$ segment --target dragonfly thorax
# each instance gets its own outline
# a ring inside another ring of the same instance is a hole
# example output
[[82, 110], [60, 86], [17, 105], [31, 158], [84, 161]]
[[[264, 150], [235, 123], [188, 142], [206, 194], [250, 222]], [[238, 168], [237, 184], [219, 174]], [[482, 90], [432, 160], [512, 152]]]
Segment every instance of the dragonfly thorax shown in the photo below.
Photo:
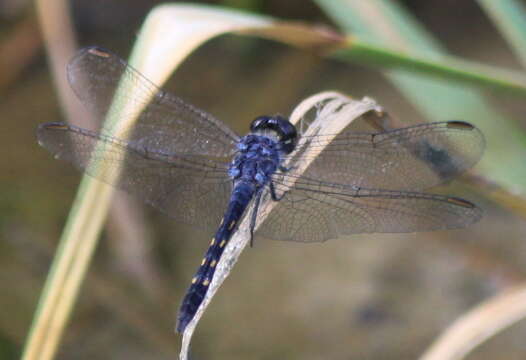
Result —
[[258, 186], [263, 186], [269, 181], [270, 177], [276, 170], [279, 166], [281, 161], [281, 154], [280, 145], [277, 139], [274, 139], [268, 136], [250, 134], [241, 138], [237, 145], [238, 151], [229, 168], [229, 176], [235, 181], [243, 181], [252, 183]]

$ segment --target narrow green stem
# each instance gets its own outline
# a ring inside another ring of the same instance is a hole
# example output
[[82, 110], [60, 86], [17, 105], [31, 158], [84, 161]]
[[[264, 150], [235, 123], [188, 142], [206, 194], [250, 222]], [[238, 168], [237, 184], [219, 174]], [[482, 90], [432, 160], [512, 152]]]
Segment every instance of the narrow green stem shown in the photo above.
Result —
[[395, 69], [415, 73], [419, 73], [444, 79], [462, 82], [472, 85], [487, 87], [495, 90], [508, 92], [518, 95], [526, 95], [526, 76], [521, 73], [506, 70], [462, 60], [449, 56], [440, 56], [435, 59], [410, 54], [365, 42], [353, 37], [349, 37], [344, 48], [338, 50], [331, 54], [334, 58], [384, 69]]

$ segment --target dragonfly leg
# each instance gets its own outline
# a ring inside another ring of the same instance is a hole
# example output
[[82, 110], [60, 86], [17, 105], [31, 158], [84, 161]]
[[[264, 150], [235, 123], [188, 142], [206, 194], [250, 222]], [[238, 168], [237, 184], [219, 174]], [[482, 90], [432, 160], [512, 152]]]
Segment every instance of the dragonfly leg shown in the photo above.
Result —
[[280, 201], [285, 195], [285, 193], [283, 194], [279, 197], [277, 196], [274, 185], [272, 181], [271, 180], [269, 184], [271, 197], [273, 201]]
[[257, 217], [258, 209], [259, 207], [262, 194], [262, 191], [259, 191], [256, 195], [252, 213], [251, 216], [249, 230], [250, 228], [250, 247], [253, 247], [254, 231], [255, 226]]
[[289, 167], [281, 166], [281, 165], [277, 168], [281, 171], [285, 173], [291, 171], [289, 170], [293, 169], [292, 165], [291, 167]]

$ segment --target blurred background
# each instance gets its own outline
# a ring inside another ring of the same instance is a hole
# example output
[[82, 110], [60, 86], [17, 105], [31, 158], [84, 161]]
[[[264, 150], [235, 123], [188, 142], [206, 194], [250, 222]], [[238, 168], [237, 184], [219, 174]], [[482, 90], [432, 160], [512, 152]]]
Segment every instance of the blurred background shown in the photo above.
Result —
[[[515, 212], [501, 206], [487, 197], [484, 188], [455, 181], [446, 192], [472, 200], [485, 210], [484, 220], [468, 229], [403, 235], [358, 235], [321, 244], [305, 244], [261, 241], [247, 249], [200, 322], [192, 345], [194, 359], [417, 359], [448, 325], [478, 303], [526, 279], [526, 222]], [[36, 143], [35, 130], [40, 122], [66, 120], [57, 94], [34, 4], [28, 0], [1, 0], [0, 5], [0, 117], [2, 121], [0, 171], [0, 359], [13, 359], [19, 356], [56, 247], [79, 183], [80, 175], [69, 165], [55, 160]], [[176, 222], [125, 196], [126, 216], [110, 216], [57, 357], [61, 359], [169, 359], [178, 356], [180, 337], [174, 334], [176, 311], [209, 242], [209, 235]], [[220, 118], [241, 134], [247, 131], [250, 120], [266, 112], [287, 114], [306, 96], [333, 88], [358, 98], [366, 95], [374, 98], [405, 124], [429, 121], [378, 69], [329, 60], [270, 41], [230, 35], [211, 40], [191, 55], [175, 73], [165, 88]], [[432, 0], [397, 1], [452, 54], [480, 62], [520, 70], [519, 61], [476, 1]], [[147, 13], [162, 1], [137, 0], [71, 0], [69, 17], [79, 46], [101, 45], [127, 58]], [[299, 20], [338, 28], [315, 2], [301, 0], [231, 1], [193, 1], [239, 8], [285, 20]], [[526, 322], [520, 322], [479, 347], [468, 359], [523, 359], [526, 355]], [[526, 128], [524, 99], [510, 95], [484, 92], [485, 102]], [[478, 123], [475, 115], [462, 119], [480, 126], [486, 134], [493, 130]], [[498, 144], [493, 142], [486, 153], [498, 153]], [[119, 200], [112, 213], [119, 213]], [[502, 119], [494, 118], [496, 128]]]

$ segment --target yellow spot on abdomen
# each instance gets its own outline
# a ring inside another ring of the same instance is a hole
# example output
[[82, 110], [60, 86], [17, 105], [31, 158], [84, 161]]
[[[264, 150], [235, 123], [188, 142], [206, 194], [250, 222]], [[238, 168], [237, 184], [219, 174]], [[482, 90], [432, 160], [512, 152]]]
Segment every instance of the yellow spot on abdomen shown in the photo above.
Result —
[[206, 262], [206, 258], [203, 258], [201, 264], [202, 267]]
[[191, 280], [192, 284], [195, 284], [197, 281], [197, 277], [192, 278], [192, 282]]
[[226, 243], [226, 240], [222, 240], [220, 244], [219, 245], [220, 248], [224, 247]]
[[213, 260], [210, 265], [212, 267], [216, 267], [214, 266], [218, 263], [217, 262], [216, 260]]
[[231, 230], [233, 229], [236, 223], [236, 222], [234, 219], [229, 225], [228, 229]]
[[210, 281], [207, 279], [205, 279], [202, 284], [202, 285], [207, 286], [209, 285]]
[[214, 245], [215, 243], [215, 238], [212, 238], [210, 245]]

